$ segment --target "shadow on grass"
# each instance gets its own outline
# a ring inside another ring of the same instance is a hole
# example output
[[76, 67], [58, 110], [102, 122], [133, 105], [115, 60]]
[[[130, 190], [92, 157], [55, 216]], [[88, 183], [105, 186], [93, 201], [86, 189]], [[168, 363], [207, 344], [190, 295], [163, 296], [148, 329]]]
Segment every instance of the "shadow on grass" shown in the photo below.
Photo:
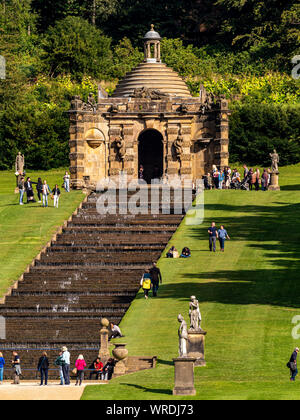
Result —
[[281, 186], [281, 191], [296, 191], [300, 190], [300, 185], [283, 185], [285, 186]]
[[174, 363], [172, 361], [164, 360], [158, 358], [157, 361], [158, 364], [173, 366], [174, 366]]
[[124, 383], [120, 383], [120, 385], [131, 387], [141, 390], [145, 392], [157, 394], [173, 395], [173, 394], [172, 390], [166, 389], [153, 389], [142, 386], [141, 385]]

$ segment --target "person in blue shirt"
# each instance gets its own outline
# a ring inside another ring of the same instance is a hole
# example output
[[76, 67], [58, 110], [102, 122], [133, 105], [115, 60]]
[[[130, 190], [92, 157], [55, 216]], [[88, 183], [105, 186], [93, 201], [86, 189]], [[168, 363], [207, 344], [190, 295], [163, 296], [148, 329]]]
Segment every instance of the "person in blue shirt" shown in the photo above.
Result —
[[0, 351], [0, 384], [2, 385], [3, 381], [3, 377], [5, 362], [5, 358], [4, 360], [3, 355]]
[[223, 224], [218, 231], [218, 237], [220, 244], [220, 248], [221, 252], [224, 252], [225, 242], [226, 239], [230, 240], [230, 238], [226, 230], [225, 231]]

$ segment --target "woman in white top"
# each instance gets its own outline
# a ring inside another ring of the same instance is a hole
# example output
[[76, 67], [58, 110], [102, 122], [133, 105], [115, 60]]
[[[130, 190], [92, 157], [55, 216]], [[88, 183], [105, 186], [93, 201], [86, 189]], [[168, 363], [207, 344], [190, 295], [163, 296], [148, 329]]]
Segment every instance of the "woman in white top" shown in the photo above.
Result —
[[70, 174], [69, 176], [68, 172], [66, 172], [64, 178], [64, 188], [66, 192], [70, 192]]
[[50, 189], [48, 185], [46, 179], [43, 184], [42, 191], [42, 198], [43, 202], [42, 206], [44, 207], [48, 207], [48, 196], [50, 193]]

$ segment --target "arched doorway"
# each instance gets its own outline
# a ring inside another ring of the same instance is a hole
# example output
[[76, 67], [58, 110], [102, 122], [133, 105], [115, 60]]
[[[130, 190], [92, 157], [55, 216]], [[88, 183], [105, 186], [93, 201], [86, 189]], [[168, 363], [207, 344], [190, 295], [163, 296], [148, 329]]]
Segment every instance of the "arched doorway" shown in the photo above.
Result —
[[139, 147], [138, 153], [139, 159], [139, 169], [142, 164], [144, 171], [144, 178], [147, 183], [151, 183], [151, 180], [161, 178], [163, 175], [163, 138], [162, 134], [158, 131], [154, 129], [149, 129], [142, 132], [139, 137], [138, 141]]

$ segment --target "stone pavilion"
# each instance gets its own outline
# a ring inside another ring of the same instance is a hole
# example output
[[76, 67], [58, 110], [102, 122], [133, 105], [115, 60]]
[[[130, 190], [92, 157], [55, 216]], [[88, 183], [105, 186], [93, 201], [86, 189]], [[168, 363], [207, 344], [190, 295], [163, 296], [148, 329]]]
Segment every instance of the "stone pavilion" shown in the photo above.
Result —
[[129, 180], [138, 178], [139, 168], [143, 166], [145, 179], [149, 184], [154, 177], [169, 180], [177, 176], [195, 181], [211, 170], [213, 164], [222, 168], [228, 165], [229, 125], [228, 121], [229, 113], [228, 100], [206, 92], [202, 86], [198, 97], [193, 97], [183, 79], [174, 71], [162, 63], [160, 47], [161, 36], [152, 28], [144, 37], [144, 61], [121, 80], [113, 95], [109, 98], [100, 88], [97, 100], [91, 94], [85, 104], [79, 96], [73, 98], [69, 112], [70, 124], [70, 166], [72, 188], [94, 188], [99, 180], [105, 177], [117, 177], [121, 171], [126, 171]]

